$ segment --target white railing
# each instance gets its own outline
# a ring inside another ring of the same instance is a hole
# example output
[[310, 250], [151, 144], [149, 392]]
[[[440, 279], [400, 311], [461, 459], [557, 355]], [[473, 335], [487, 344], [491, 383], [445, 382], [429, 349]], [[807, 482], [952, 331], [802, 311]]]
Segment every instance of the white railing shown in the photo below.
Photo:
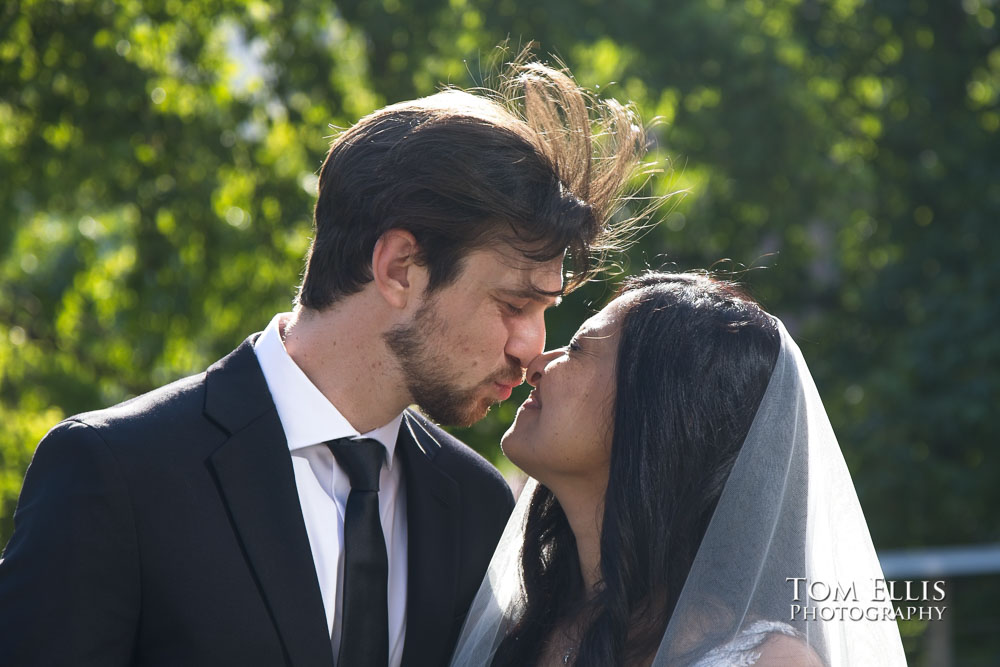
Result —
[[[879, 552], [879, 558], [885, 578], [889, 580], [949, 580], [957, 577], [991, 575], [1000, 573], [1000, 544], [974, 545], [893, 550]], [[930, 622], [924, 636], [924, 664], [940, 667], [952, 667], [954, 663], [952, 615], [946, 612], [939, 621]], [[946, 583], [949, 606], [954, 606], [955, 602]]]
[[1000, 573], [1000, 544], [942, 547], [896, 550], [879, 552], [879, 559], [886, 579], [927, 579]]

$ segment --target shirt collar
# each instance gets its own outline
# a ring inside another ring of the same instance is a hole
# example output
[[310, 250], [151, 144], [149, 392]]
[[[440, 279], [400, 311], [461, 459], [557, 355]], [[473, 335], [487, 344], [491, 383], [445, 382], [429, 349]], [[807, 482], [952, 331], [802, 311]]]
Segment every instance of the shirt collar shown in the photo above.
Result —
[[364, 434], [359, 433], [310, 380], [289, 355], [285, 349], [281, 335], [281, 324], [292, 314], [280, 313], [275, 316], [254, 344], [254, 350], [278, 413], [290, 451], [345, 437], [362, 438], [372, 438], [382, 443], [386, 450], [386, 467], [391, 470], [396, 442], [403, 415], [401, 413], [388, 423]]

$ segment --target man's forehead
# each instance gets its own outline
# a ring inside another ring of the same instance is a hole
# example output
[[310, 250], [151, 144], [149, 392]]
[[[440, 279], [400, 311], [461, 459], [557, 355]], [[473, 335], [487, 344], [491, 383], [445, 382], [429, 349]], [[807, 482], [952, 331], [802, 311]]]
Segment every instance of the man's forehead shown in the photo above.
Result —
[[559, 297], [563, 288], [563, 260], [561, 256], [545, 261], [533, 260], [513, 251], [487, 250], [498, 265], [493, 277], [496, 288], [512, 293], [517, 293], [519, 297], [537, 300], [543, 299], [549, 301]]
[[563, 277], [561, 263], [550, 263], [546, 265], [537, 262], [535, 267], [524, 268], [519, 271], [500, 288], [507, 292], [514, 293], [521, 298], [550, 302], [555, 305], [561, 302], [561, 295], [563, 287]]

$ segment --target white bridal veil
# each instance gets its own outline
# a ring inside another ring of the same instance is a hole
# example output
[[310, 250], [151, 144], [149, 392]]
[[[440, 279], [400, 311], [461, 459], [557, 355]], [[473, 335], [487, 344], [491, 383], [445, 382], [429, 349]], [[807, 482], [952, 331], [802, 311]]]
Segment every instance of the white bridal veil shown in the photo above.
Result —
[[[780, 628], [783, 634], [793, 633], [810, 646], [828, 667], [865, 666], [896, 667], [906, 664], [884, 577], [848, 470], [815, 385], [799, 349], [780, 322], [781, 348], [769, 384], [717, 506], [653, 662], [654, 666], [755, 664], [726, 662], [721, 653], [764, 628]], [[529, 500], [535, 485], [531, 481], [521, 495], [466, 620], [452, 662], [453, 667], [488, 665], [509, 628], [516, 622], [522, 603], [520, 550]]]

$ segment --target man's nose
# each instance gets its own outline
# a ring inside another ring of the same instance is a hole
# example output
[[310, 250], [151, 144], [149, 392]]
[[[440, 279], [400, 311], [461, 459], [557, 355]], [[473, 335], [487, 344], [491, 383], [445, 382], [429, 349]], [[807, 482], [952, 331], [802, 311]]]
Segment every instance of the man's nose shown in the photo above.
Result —
[[551, 360], [557, 357], [562, 353], [562, 348], [538, 354], [530, 363], [527, 368], [526, 379], [528, 383], [535, 387], [543, 376], [545, 371], [545, 368]]
[[521, 368], [526, 368], [534, 358], [541, 354], [544, 348], [545, 340], [545, 325], [543, 313], [539, 313], [536, 317], [526, 318], [519, 322], [514, 330], [510, 332], [506, 350], [507, 355], [516, 360]]

